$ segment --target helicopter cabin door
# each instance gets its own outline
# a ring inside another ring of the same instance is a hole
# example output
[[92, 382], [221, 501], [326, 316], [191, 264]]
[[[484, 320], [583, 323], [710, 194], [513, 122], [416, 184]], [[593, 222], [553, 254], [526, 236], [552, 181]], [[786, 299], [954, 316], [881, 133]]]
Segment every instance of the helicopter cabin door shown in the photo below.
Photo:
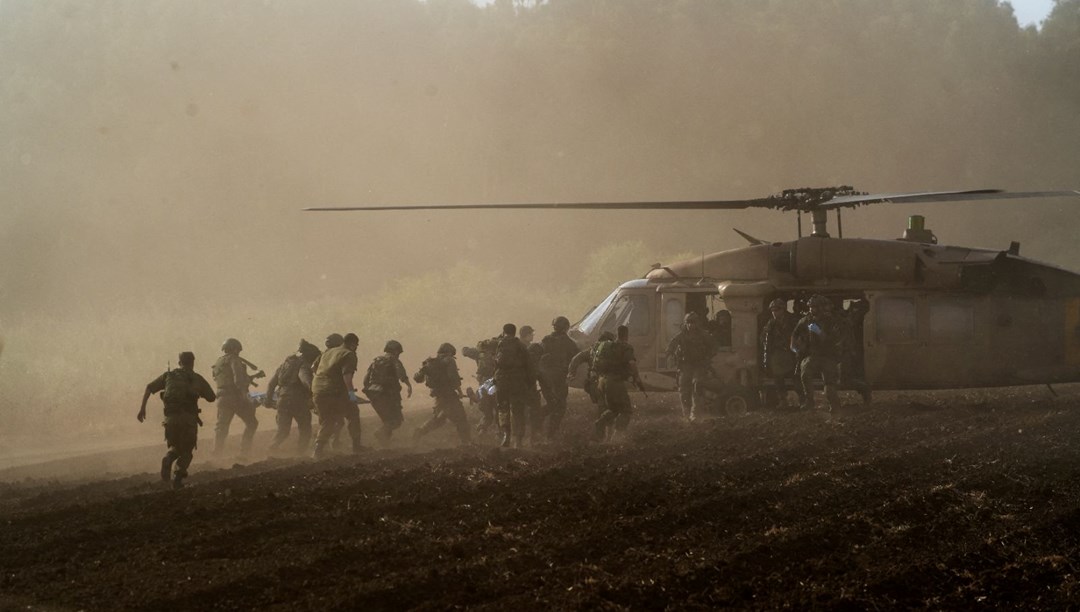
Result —
[[[716, 288], [699, 288], [673, 287], [659, 292], [659, 323], [657, 331], [656, 354], [656, 372], [673, 374], [678, 370], [674, 358], [667, 355], [666, 350], [669, 343], [681, 331], [685, 315], [690, 312], [696, 312], [709, 320], [713, 320], [718, 312], [726, 309]], [[730, 345], [730, 330], [725, 344]]]

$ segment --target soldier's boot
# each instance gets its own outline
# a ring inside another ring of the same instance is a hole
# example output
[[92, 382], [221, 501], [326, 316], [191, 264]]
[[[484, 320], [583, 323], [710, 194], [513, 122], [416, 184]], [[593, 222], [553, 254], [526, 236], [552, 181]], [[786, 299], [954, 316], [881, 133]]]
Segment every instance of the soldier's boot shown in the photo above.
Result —
[[501, 427], [501, 435], [499, 443], [500, 447], [509, 447], [511, 440], [511, 430], [509, 424], [508, 424]]
[[834, 413], [839, 411], [841, 407], [841, 403], [838, 391], [835, 386], [830, 385], [826, 385], [825, 392], [830, 413]]
[[160, 476], [162, 481], [168, 482], [170, 479], [172, 467], [177, 458], [177, 454], [171, 448], [162, 459]]
[[188, 474], [186, 470], [178, 469], [173, 477], [172, 481], [174, 489], [179, 489], [184, 486], [183, 481], [187, 476]]
[[317, 440], [314, 446], [313, 456], [316, 460], [323, 459], [327, 456], [328, 448], [327, 450], [328, 444], [324, 441]]

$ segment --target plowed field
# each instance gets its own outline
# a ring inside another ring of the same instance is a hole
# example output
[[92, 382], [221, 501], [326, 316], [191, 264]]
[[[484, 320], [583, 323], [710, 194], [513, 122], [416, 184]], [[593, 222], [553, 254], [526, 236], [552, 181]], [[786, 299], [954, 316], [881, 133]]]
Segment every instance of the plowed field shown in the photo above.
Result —
[[[601, 445], [586, 440], [594, 408], [575, 391], [564, 442], [525, 450], [496, 450], [492, 440], [457, 449], [449, 425], [415, 448], [407, 444], [324, 460], [273, 458], [242, 465], [206, 463], [208, 444], [198, 451], [187, 488], [173, 492], [155, 473], [164, 446], [112, 455], [128, 468], [105, 474], [95, 456], [0, 472], [0, 608], [110, 610], [490, 608], [494, 609], [790, 607], [1059, 608], [1080, 603], [1080, 388], [1063, 388], [1056, 399], [1043, 387], [995, 392], [888, 395], [869, 408], [852, 405], [838, 414], [758, 412], [687, 425], [669, 414], [677, 397], [649, 398], [625, 438]], [[406, 432], [423, 421], [416, 413], [405, 423]]]

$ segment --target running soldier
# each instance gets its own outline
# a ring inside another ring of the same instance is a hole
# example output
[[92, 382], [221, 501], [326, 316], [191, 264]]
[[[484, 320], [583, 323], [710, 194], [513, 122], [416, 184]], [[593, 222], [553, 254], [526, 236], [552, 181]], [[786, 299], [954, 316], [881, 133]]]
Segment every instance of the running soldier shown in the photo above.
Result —
[[[598, 416], [603, 413], [602, 403], [597, 388], [598, 376], [592, 365], [592, 354], [597, 344], [593, 344], [588, 348], [579, 352], [572, 358], [568, 367], [566, 378], [568, 382], [574, 378], [578, 369], [584, 363], [587, 367], [586, 377], [582, 389], [587, 393], [594, 404], [598, 406]], [[597, 343], [607, 341], [616, 341], [616, 335], [609, 331], [604, 331], [599, 336]]]
[[418, 440], [428, 433], [440, 427], [448, 420], [456, 427], [462, 445], [470, 443], [470, 429], [462, 401], [461, 379], [455, 359], [456, 349], [452, 344], [444, 343], [439, 348], [436, 356], [425, 360], [421, 368], [414, 376], [415, 382], [426, 384], [431, 390], [431, 396], [436, 399], [432, 417], [414, 432], [414, 440]]
[[[796, 316], [788, 312], [786, 303], [781, 297], [771, 301], [769, 305], [771, 317], [762, 329], [762, 364], [766, 379], [772, 382], [773, 388], [766, 391], [766, 406], [775, 408], [784, 409], [788, 407], [788, 391], [787, 378], [795, 378], [796, 356], [791, 349], [791, 337], [797, 322]], [[803, 392], [801, 384], [795, 384], [796, 388], [801, 404], [803, 403]]]
[[603, 411], [595, 423], [594, 440], [601, 441], [610, 439], [613, 429], [618, 432], [625, 431], [632, 413], [632, 406], [626, 384], [627, 380], [632, 380], [639, 390], [644, 391], [644, 386], [638, 374], [633, 347], [628, 342], [628, 326], [620, 325], [617, 329], [617, 338], [616, 342], [600, 341], [593, 349], [592, 367], [598, 374], [598, 392]]
[[508, 323], [503, 326], [503, 334], [500, 338], [496, 354], [496, 366], [494, 376], [496, 388], [498, 418], [501, 432], [500, 446], [509, 447], [512, 437], [516, 448], [522, 447], [526, 426], [526, 414], [528, 403], [528, 392], [535, 384], [535, 374], [530, 366], [530, 361], [528, 351], [524, 344], [516, 337], [517, 329], [514, 324]]
[[817, 377], [823, 379], [825, 392], [830, 412], [837, 411], [841, 405], [837, 387], [839, 374], [839, 365], [842, 352], [845, 333], [843, 321], [832, 313], [832, 305], [828, 298], [821, 295], [813, 295], [809, 301], [809, 314], [798, 321], [791, 338], [791, 347], [800, 357], [799, 368], [804, 397], [802, 409], [809, 410], [814, 408], [814, 382]]
[[710, 362], [715, 350], [715, 344], [713, 339], [704, 328], [700, 314], [692, 312], [685, 315], [683, 329], [671, 339], [667, 348], [667, 355], [674, 358], [678, 369], [678, 383], [684, 418], [692, 422], [696, 420], [704, 402], [702, 382], [706, 380], [710, 373]]
[[407, 386], [407, 397], [411, 397], [413, 390], [406, 371], [399, 358], [403, 351], [402, 345], [397, 340], [389, 340], [384, 347], [384, 354], [377, 356], [369, 366], [363, 382], [363, 392], [371, 401], [372, 406], [382, 421], [382, 426], [374, 435], [383, 444], [388, 442], [393, 432], [403, 424], [401, 392], [401, 382]]
[[475, 392], [470, 387], [467, 391], [471, 403], [476, 404], [481, 413], [481, 419], [476, 427], [476, 432], [480, 434], [484, 433], [493, 425], [497, 426], [497, 401], [493, 393], [494, 384], [493, 377], [495, 369], [495, 358], [499, 337], [478, 341], [475, 347], [463, 347], [463, 355], [475, 361], [477, 367], [475, 377], [479, 386]]
[[140, 423], [146, 419], [146, 404], [151, 394], [161, 393], [164, 405], [164, 418], [163, 425], [168, 451], [162, 459], [160, 475], [163, 481], [170, 481], [170, 472], [175, 461], [175, 472], [172, 478], [174, 488], [181, 488], [193, 458], [193, 451], [197, 447], [198, 427], [203, 424], [199, 416], [198, 399], [214, 402], [217, 396], [205, 378], [194, 372], [194, 353], [182, 352], [179, 356], [179, 368], [167, 371], [146, 386], [137, 418]]
[[361, 441], [361, 430], [356, 402], [357, 398], [353, 379], [358, 366], [356, 351], [359, 343], [359, 337], [352, 333], [344, 335], [342, 345], [328, 349], [316, 358], [312, 366], [313, 373], [312, 390], [313, 401], [320, 418], [320, 427], [315, 441], [314, 456], [319, 460], [327, 455], [331, 440], [342, 427], [345, 421], [349, 420], [348, 431], [352, 441], [352, 451], [357, 454], [362, 450]]
[[543, 354], [540, 360], [540, 375], [546, 384], [541, 386], [542, 390], [546, 387], [547, 391], [545, 395], [547, 406], [547, 435], [550, 440], [557, 436], [566, 412], [568, 392], [567, 376], [571, 362], [578, 353], [579, 348], [574, 340], [567, 335], [570, 325], [569, 320], [563, 316], [558, 316], [552, 322], [553, 332], [542, 339]]
[[[312, 432], [311, 387], [313, 376], [311, 366], [322, 353], [318, 348], [302, 338], [297, 352], [287, 357], [270, 379], [267, 386], [265, 406], [276, 409], [277, 432], [270, 446], [271, 451], [277, 450], [290, 434], [292, 423], [295, 419], [298, 432], [297, 453], [302, 455], [308, 452]], [[275, 398], [275, 391], [279, 391], [279, 397]]]
[[234, 338], [228, 338], [221, 347], [224, 354], [213, 364], [212, 371], [218, 397], [215, 430], [215, 444], [213, 454], [218, 457], [223, 454], [231, 423], [234, 416], [240, 419], [245, 426], [241, 442], [240, 455], [245, 456], [249, 453], [258, 424], [255, 413], [256, 407], [249, 399], [249, 391], [253, 377], [246, 374], [249, 363], [238, 355], [243, 349], [241, 342]]
[[475, 378], [476, 378], [478, 385], [483, 385], [493, 377], [495, 369], [495, 356], [500, 338], [496, 337], [490, 339], [482, 340], [477, 343], [475, 347], [463, 347], [463, 356], [476, 361], [477, 367]]

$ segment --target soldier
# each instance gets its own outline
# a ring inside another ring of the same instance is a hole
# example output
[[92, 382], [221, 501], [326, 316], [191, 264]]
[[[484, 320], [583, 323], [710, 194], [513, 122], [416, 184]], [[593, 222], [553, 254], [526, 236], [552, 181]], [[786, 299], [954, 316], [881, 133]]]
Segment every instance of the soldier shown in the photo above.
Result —
[[490, 339], [482, 340], [477, 343], [476, 347], [463, 347], [463, 355], [477, 362], [477, 369], [475, 377], [479, 385], [483, 385], [492, 378], [495, 368], [495, 356], [497, 349], [499, 338], [495, 337]]
[[139, 422], [145, 421], [147, 400], [151, 394], [161, 392], [164, 405], [164, 420], [165, 440], [169, 449], [161, 462], [161, 479], [167, 482], [174, 464], [173, 487], [178, 488], [183, 487], [183, 480], [188, 474], [187, 470], [193, 458], [193, 450], [197, 447], [198, 428], [202, 423], [199, 417], [198, 398], [213, 402], [217, 397], [210, 385], [202, 376], [194, 372], [194, 353], [182, 352], [179, 356], [179, 368], [167, 371], [146, 386], [137, 418]]
[[[271, 451], [277, 450], [290, 433], [292, 422], [296, 421], [298, 433], [297, 452], [302, 455], [308, 451], [312, 431], [311, 396], [311, 387], [313, 375], [311, 368], [315, 360], [321, 355], [321, 351], [312, 344], [301, 338], [297, 352], [287, 357], [267, 383], [265, 406], [276, 409], [277, 432], [270, 446]], [[280, 397], [275, 399], [275, 390], [280, 390]]]
[[545, 380], [539, 373], [540, 364], [543, 354], [543, 347], [538, 343], [534, 343], [535, 331], [530, 325], [520, 327], [519, 338], [526, 347], [529, 357], [529, 366], [532, 371], [537, 374], [536, 381], [530, 387], [527, 394], [528, 402], [527, 417], [529, 424], [529, 437], [531, 446], [535, 446], [539, 441], [538, 437], [544, 425], [546, 411], [541, 402], [541, 397], [550, 397], [550, 391]]
[[240, 449], [241, 455], [245, 456], [249, 453], [258, 424], [255, 413], [255, 405], [249, 400], [249, 390], [253, 377], [247, 374], [248, 362], [238, 355], [243, 349], [241, 342], [234, 338], [228, 338], [221, 347], [224, 354], [213, 364], [212, 371], [218, 395], [214, 455], [219, 456], [223, 453], [231, 422], [234, 416], [238, 417], [245, 425]]
[[825, 394], [828, 401], [830, 413], [840, 408], [840, 401], [837, 387], [839, 372], [839, 363], [843, 349], [844, 335], [843, 322], [832, 313], [832, 303], [823, 295], [813, 295], [809, 301], [809, 313], [798, 322], [791, 337], [791, 348], [800, 356], [799, 369], [804, 396], [802, 408], [808, 410], [814, 408], [814, 380], [819, 377], [823, 378]]
[[[791, 336], [797, 322], [797, 317], [787, 311], [786, 302], [780, 297], [769, 303], [771, 317], [762, 329], [762, 364], [766, 379], [771, 380], [775, 388], [766, 392], [766, 405], [782, 409], [788, 407], [787, 398], [788, 393], [787, 378], [795, 376], [796, 357], [791, 348]], [[801, 405], [803, 394], [801, 384], [796, 384]]]
[[714, 341], [702, 325], [700, 315], [691, 311], [684, 318], [683, 329], [671, 339], [667, 348], [667, 354], [674, 357], [679, 371], [678, 383], [684, 418], [695, 422], [703, 402], [702, 388], [698, 385], [708, 377], [711, 359], [715, 349]]
[[843, 317], [844, 327], [844, 338], [839, 376], [840, 386], [856, 390], [861, 396], [865, 405], [869, 405], [872, 400], [872, 393], [869, 385], [865, 380], [862, 348], [864, 340], [864, 320], [869, 308], [867, 301], [863, 298], [851, 302]]
[[461, 379], [455, 359], [456, 349], [452, 344], [444, 343], [439, 347], [436, 357], [426, 359], [421, 368], [413, 377], [416, 382], [426, 384], [431, 390], [431, 396], [436, 399], [432, 417], [414, 432], [414, 440], [418, 440], [428, 433], [440, 427], [449, 419], [456, 428], [462, 445], [470, 443], [470, 429], [462, 401]]
[[[597, 388], [598, 376], [592, 365], [592, 353], [596, 346], [596, 343], [588, 348], [579, 352], [572, 358], [568, 367], [566, 379], [571, 381], [576, 375], [576, 373], [582, 364], [586, 364], [588, 368], [583, 388], [590, 397], [593, 403], [597, 405], [599, 410], [598, 415], [603, 413], [604, 409]], [[616, 341], [616, 335], [609, 331], [605, 331], [600, 334], [597, 344], [604, 341]]]
[[371, 401], [372, 406], [382, 421], [382, 426], [374, 436], [383, 443], [388, 442], [393, 432], [403, 424], [401, 393], [401, 382], [407, 386], [407, 398], [412, 396], [412, 385], [399, 357], [403, 352], [403, 346], [396, 340], [389, 340], [384, 347], [384, 354], [377, 356], [369, 366], [363, 382], [363, 391]]
[[610, 438], [610, 428], [614, 427], [615, 431], [623, 431], [628, 424], [632, 413], [632, 407], [625, 381], [632, 380], [639, 389], [644, 391], [644, 386], [638, 374], [633, 348], [628, 342], [628, 326], [620, 325], [617, 329], [617, 338], [616, 342], [606, 341], [598, 342], [592, 353], [592, 366], [599, 376], [597, 386], [603, 412], [595, 423], [594, 439], [601, 441]]
[[315, 441], [314, 454], [316, 460], [325, 457], [332, 438], [342, 427], [345, 420], [349, 418], [349, 433], [352, 440], [352, 449], [355, 454], [361, 451], [361, 432], [358, 414], [353, 417], [351, 413], [357, 412], [354, 376], [358, 366], [356, 351], [360, 339], [353, 333], [344, 335], [342, 345], [328, 349], [315, 359], [312, 366], [313, 376], [311, 389], [314, 403], [320, 418], [320, 427]]
[[716, 312], [713, 319], [708, 322], [706, 331], [712, 336], [714, 342], [718, 348], [730, 348], [732, 345], [732, 319], [730, 311], [722, 309]]
[[558, 316], [552, 322], [553, 332], [542, 339], [543, 354], [540, 360], [540, 375], [546, 382], [547, 392], [545, 396], [547, 403], [547, 436], [551, 440], [557, 436], [566, 411], [568, 392], [567, 375], [570, 364], [579, 351], [577, 343], [567, 335], [570, 325], [569, 320], [563, 316]]
[[514, 324], [508, 323], [503, 326], [503, 332], [496, 351], [494, 380], [497, 388], [497, 407], [501, 436], [500, 445], [506, 447], [510, 445], [512, 436], [517, 449], [522, 446], [526, 427], [526, 413], [528, 402], [528, 392], [535, 384], [535, 374], [531, 367], [528, 351], [524, 344], [516, 337], [517, 329]]

